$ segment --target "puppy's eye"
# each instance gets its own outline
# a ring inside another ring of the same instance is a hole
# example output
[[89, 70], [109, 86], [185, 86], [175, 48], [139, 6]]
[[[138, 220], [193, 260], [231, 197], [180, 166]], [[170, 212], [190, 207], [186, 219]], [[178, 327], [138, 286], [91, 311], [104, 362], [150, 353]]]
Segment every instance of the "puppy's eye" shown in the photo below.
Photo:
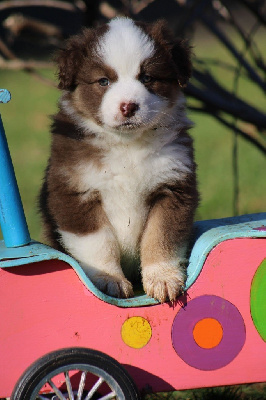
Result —
[[149, 83], [153, 81], [153, 77], [149, 76], [151, 75], [142, 74], [139, 79], [141, 83], [145, 84]]
[[98, 80], [99, 85], [102, 86], [108, 86], [110, 83], [108, 79], [109, 78], [102, 78]]

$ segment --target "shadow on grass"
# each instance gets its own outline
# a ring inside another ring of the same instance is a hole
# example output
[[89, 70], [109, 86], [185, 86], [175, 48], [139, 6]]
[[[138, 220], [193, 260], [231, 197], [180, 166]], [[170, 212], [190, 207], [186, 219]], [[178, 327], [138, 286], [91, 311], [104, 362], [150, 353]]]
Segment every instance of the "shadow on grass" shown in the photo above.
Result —
[[150, 395], [143, 396], [143, 400], [261, 400], [266, 399], [266, 383], [262, 383], [260, 384], [255, 384], [236, 386], [217, 387], [213, 388], [207, 388], [192, 390], [181, 391], [169, 393], [161, 393]]

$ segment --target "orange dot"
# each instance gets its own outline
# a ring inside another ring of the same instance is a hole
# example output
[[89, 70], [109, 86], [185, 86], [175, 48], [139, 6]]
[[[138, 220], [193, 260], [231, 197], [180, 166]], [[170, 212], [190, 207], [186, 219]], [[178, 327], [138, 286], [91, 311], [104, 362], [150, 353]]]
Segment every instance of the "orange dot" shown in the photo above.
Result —
[[210, 318], [206, 318], [197, 322], [193, 330], [193, 335], [194, 339], [198, 346], [202, 348], [209, 349], [216, 347], [221, 341], [223, 336], [223, 329], [221, 325], [216, 319]]

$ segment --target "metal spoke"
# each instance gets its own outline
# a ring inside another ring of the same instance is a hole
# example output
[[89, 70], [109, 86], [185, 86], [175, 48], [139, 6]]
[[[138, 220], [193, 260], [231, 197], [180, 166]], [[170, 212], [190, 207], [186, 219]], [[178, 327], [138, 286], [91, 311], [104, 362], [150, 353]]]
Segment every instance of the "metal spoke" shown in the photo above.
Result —
[[64, 373], [65, 377], [66, 384], [69, 398], [69, 400], [74, 400], [74, 396], [71, 383], [69, 375], [69, 372], [68, 371]]
[[82, 399], [83, 391], [84, 391], [85, 383], [87, 372], [85, 371], [83, 371], [81, 377], [79, 385], [78, 393], [77, 396], [77, 400], [81, 400]]
[[104, 380], [101, 376], [96, 383], [94, 385], [87, 395], [85, 399], [86, 400], [88, 400], [92, 398], [92, 397], [100, 386], [104, 381]]
[[52, 395], [52, 399], [49, 395], [43, 394], [39, 394], [36, 400], [49, 400], [47, 399], [56, 400], [92, 400], [100, 387], [103, 383], [107, 383], [109, 393], [103, 395], [99, 394], [100, 395], [99, 400], [112, 400], [117, 399], [117, 392], [111, 388], [108, 382], [108, 377], [106, 381], [105, 373], [101, 376], [96, 371], [91, 372], [94, 376], [96, 378], [96, 382], [92, 385], [90, 390], [87, 393], [87, 387], [85, 392], [86, 382], [87, 376], [90, 371], [82, 370], [79, 370], [80, 378], [77, 391], [73, 389], [72, 382], [71, 384], [70, 370], [63, 371], [65, 379], [64, 381], [66, 385], [66, 390], [63, 394], [61, 391], [52, 380], [52, 377], [46, 381], [50, 386], [53, 391], [54, 395]]
[[48, 382], [51, 387], [54, 391], [57, 396], [60, 400], [66, 400], [66, 399], [62, 393], [55, 385], [50, 379]]
[[108, 394], [103, 397], [102, 397], [98, 400], [110, 400], [115, 398], [116, 397], [116, 393], [114, 392], [112, 392]]

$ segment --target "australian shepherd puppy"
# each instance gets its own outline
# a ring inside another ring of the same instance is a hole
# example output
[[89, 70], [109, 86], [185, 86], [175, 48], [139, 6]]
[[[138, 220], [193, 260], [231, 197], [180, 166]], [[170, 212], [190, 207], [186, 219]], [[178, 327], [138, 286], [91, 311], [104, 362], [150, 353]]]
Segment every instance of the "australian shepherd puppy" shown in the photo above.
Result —
[[59, 83], [62, 94], [59, 104], [59, 112], [53, 117], [51, 153], [40, 197], [40, 205], [46, 238], [52, 246], [69, 254], [78, 260], [93, 283], [101, 290], [111, 296], [128, 298], [133, 295], [132, 280], [141, 270], [143, 288], [147, 294], [161, 301], [175, 300], [182, 290], [186, 278], [185, 259], [196, 206], [198, 201], [192, 143], [187, 131], [191, 124], [185, 114], [185, 103], [181, 88], [188, 80], [191, 74], [190, 50], [185, 41], [174, 39], [162, 21], [152, 24], [136, 23], [127, 18], [118, 18], [97, 29], [85, 29], [80, 35], [70, 38], [57, 56]]

